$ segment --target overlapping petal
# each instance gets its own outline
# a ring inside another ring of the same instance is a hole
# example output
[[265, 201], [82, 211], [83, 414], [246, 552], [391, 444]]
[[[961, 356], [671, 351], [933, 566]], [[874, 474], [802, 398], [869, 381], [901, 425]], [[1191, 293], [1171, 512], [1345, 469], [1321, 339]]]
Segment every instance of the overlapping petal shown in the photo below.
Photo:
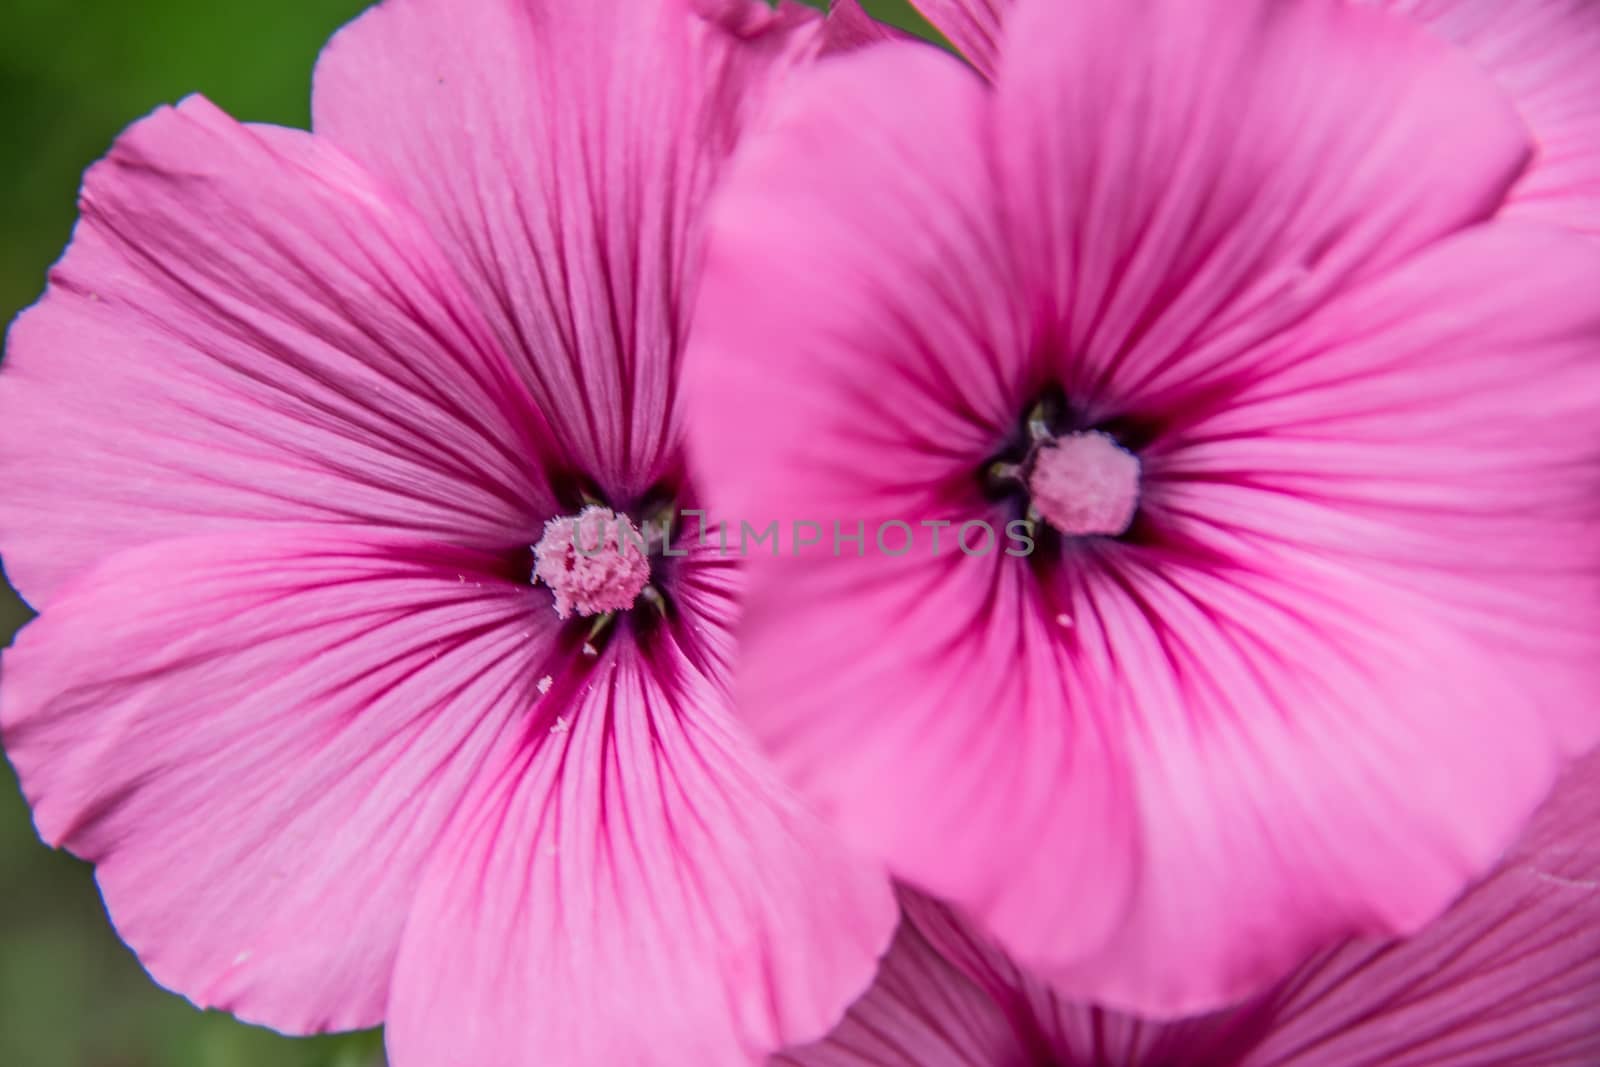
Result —
[[1267, 992], [1226, 1011], [1165, 1024], [1063, 998], [1018, 967], [950, 909], [912, 893], [904, 893], [905, 919], [877, 983], [827, 1039], [774, 1060], [785, 1067], [919, 1067], [931, 1064], [1021, 1067], [1349, 1067], [1478, 1067], [1487, 1063], [1587, 1067], [1600, 1053], [1600, 852], [1591, 829], [1600, 814], [1600, 753], [1576, 763], [1490, 876], [1472, 888], [1440, 919], [1408, 941], [1350, 943], [1312, 960]]
[[1013, 0], [913, 0], [914, 5], [981, 72], [992, 78], [998, 67], [1003, 31], [1003, 19]]
[[[882, 47], [810, 72], [779, 108], [773, 133], [749, 138], [717, 203], [693, 345], [697, 353], [747, 353], [749, 358], [709, 358], [685, 368], [693, 401], [703, 413], [690, 428], [722, 512], [755, 522], [775, 503], [786, 519], [900, 518], [903, 512], [972, 499], [968, 481], [950, 475], [981, 460], [1039, 374], [1014, 355], [1028, 344], [1029, 309], [1015, 286], [996, 212], [984, 201], [991, 182], [981, 147], [987, 103], [982, 83], [953, 58], [919, 45]], [[750, 467], [784, 466], [783, 483], [763, 486], [734, 474]], [[906, 184], [901, 196], [883, 196], [886, 183]], [[826, 184], [814, 180], [819, 165], [830, 175]]]
[[900, 31], [871, 17], [857, 0], [837, 0], [828, 5], [821, 55], [837, 54], [905, 37]]
[[1600, 1058], [1600, 852], [1593, 830], [1600, 815], [1600, 754], [1590, 754], [1572, 767], [1489, 878], [1471, 889], [1437, 922], [1405, 942], [1351, 944], [1325, 956], [1249, 1007], [1263, 1036], [1242, 1067], [1468, 1067], [1489, 1062], [1581, 1067]]
[[[750, 602], [746, 626], [756, 654], [739, 676], [738, 697], [787, 774], [864, 849], [875, 849], [920, 883], [961, 898], [1009, 937], [1032, 946], [1048, 960], [1094, 953], [1126, 918], [1139, 887], [1140, 829], [1121, 736], [1096, 700], [1095, 679], [1078, 675], [1059, 641], [1060, 623], [1013, 559], [969, 558], [947, 544], [940, 560], [888, 561], [874, 553], [863, 559], [833, 560], [820, 576], [792, 566], [770, 569]], [[785, 633], [786, 656], [765, 656], [760, 643], [768, 633]]]
[[[903, 920], [871, 990], [852, 1007], [848, 1015], [825, 1039], [772, 1058], [772, 1067], [1024, 1067], [1033, 1062], [1028, 1034], [1019, 1031], [991, 990], [969, 976], [928, 939], [918, 922]], [[905, 894], [909, 906], [938, 908], [913, 894]]]
[[326, 49], [315, 74], [314, 129], [381, 175], [421, 212], [512, 362], [520, 382], [571, 450], [573, 464], [614, 499], [631, 499], [670, 472], [680, 434], [674, 369], [688, 326], [701, 208], [745, 123], [763, 106], [776, 75], [825, 46], [823, 21], [795, 7], [775, 12], [753, 1], [640, 0], [494, 0], [462, 6], [427, 0], [389, 0], [341, 31]]
[[1600, 236], [1600, 8], [1588, 0], [1367, 0], [1410, 17], [1463, 50], [1486, 69], [1514, 103], [1532, 132], [1538, 155], [1534, 165], [1512, 194], [1509, 213]]
[[[793, 105], [795, 123], [785, 135], [752, 140], [718, 212], [694, 346], [707, 357], [688, 366], [702, 464], [721, 513], [780, 523], [779, 560], [756, 552], [737, 702], [787, 773], [863, 846], [886, 851], [905, 874], [943, 893], [978, 902], [1020, 939], [1068, 938], [1088, 952], [1123, 915], [1134, 864], [1132, 810], [1111, 739], [1085, 699], [1060, 710], [1061, 692], [1076, 685], [1060, 656], [1055, 618], [993, 528], [985, 558], [969, 558], [958, 549], [961, 523], [983, 504], [966, 469], [977, 466], [1028, 388], [1029, 372], [1004, 358], [1025, 340], [1025, 314], [1008, 303], [1005, 260], [981, 211], [986, 171], [974, 144], [984, 101], [980, 82], [953, 60], [930, 49], [908, 47], [822, 72]], [[816, 522], [825, 563], [793, 558], [796, 523]], [[872, 190], [908, 174], [915, 192], [888, 200]], [[825, 161], [833, 181], [818, 188], [800, 160]], [[860, 99], [848, 118], [820, 102]]]

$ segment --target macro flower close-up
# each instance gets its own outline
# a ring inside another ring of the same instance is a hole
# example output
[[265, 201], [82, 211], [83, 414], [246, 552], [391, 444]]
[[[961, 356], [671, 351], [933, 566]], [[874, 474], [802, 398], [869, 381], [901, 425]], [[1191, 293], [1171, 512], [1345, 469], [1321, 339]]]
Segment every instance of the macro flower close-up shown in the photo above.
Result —
[[1600, 1067], [1600, 0], [281, 0], [20, 0], [0, 41], [0, 89], [17, 124], [0, 187], [0, 746], [0, 1067]]
[[1066, 995], [1162, 1016], [1209, 1010], [1253, 992], [1336, 940], [1417, 931], [1499, 858], [1566, 764], [1600, 739], [1600, 246], [1507, 205], [1541, 152], [1516, 103], [1472, 57], [1403, 15], [1335, 0], [1019, 0], [1008, 8], [990, 81], [947, 55], [893, 43], [815, 67], [743, 149], [717, 205], [688, 364], [692, 443], [717, 513], [827, 530], [819, 545], [752, 554], [734, 699], [781, 768], [858, 847], [884, 857], [895, 875], [954, 904]]
[[135, 124], [86, 178], [79, 225], [42, 301], [12, 327], [0, 387], [0, 544], [9, 577], [40, 613], [4, 656], [0, 725], [42, 838], [93, 862], [112, 922], [155, 980], [200, 1004], [296, 1034], [387, 1024], [393, 1064], [741, 1064], [824, 1033], [869, 980], [894, 927], [893, 895], [877, 866], [846, 853], [775, 777], [734, 721], [725, 694], [737, 573], [680, 528], [573, 568], [544, 538], [594, 508], [641, 526], [699, 499], [683, 464], [677, 374], [704, 200], [741, 130], [785, 73], [833, 45], [823, 18], [803, 9], [626, 0], [594, 2], [392, 0], [337, 34], [316, 67], [313, 133], [241, 124], [197, 98]]

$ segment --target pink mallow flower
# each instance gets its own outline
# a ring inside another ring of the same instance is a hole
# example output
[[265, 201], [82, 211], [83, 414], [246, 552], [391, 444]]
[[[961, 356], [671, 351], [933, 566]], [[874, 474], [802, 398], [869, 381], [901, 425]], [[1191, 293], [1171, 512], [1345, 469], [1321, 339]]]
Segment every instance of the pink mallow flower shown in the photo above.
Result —
[[[833, 44], [815, 13], [755, 3], [672, 0], [388, 0], [336, 36], [316, 69], [313, 133], [239, 124], [198, 98], [137, 123], [87, 176], [76, 234], [42, 301], [12, 327], [0, 388], [0, 540], [11, 579], [42, 613], [4, 657], [0, 725], [43, 839], [93, 862], [113, 922], [156, 980], [199, 1004], [295, 1033], [387, 1024], [396, 1067], [743, 1064], [826, 1032], [868, 983], [896, 919], [882, 872], [847, 854], [780, 783], [731, 716], [726, 694], [735, 564], [697, 546], [692, 525], [663, 542], [659, 517], [699, 499], [684, 470], [678, 363], [697, 275], [703, 204], [734, 142], [784, 72]], [[590, 508], [608, 510], [610, 555], [566, 562], [545, 534]], [[643, 552], [616, 525], [655, 530]], [[872, 27], [852, 7], [847, 29], [868, 38]]]
[[1416, 937], [1402, 942], [1356, 941], [1322, 954], [1261, 995], [1220, 1013], [1164, 1024], [1062, 998], [1028, 975], [947, 909], [908, 892], [903, 927], [874, 987], [826, 1041], [776, 1057], [772, 1067], [1591, 1067], [1600, 1061], [1600, 839], [1600, 758], [1588, 757], [1568, 775], [1497, 870]]
[[[1348, 0], [1382, 8], [1410, 17], [1437, 37], [1463, 50], [1510, 97], [1527, 127], [1536, 154], [1507, 196], [1504, 211], [1507, 216], [1546, 221], [1600, 237], [1600, 5], [1591, 0]], [[912, 0], [977, 69], [992, 77], [996, 73], [1005, 19], [1015, 0]]]
[[[959, 907], [1066, 994], [1146, 1012], [1192, 1013], [1249, 993], [1336, 939], [1416, 931], [1497, 860], [1570, 757], [1600, 739], [1600, 247], [1576, 234], [1499, 214], [1534, 155], [1525, 125], [1498, 86], [1462, 54], [1400, 16], [1328, 0], [1020, 0], [993, 86], [935, 48], [893, 43], [817, 66], [741, 153], [715, 215], [687, 381], [699, 413], [690, 435], [719, 513], [835, 526], [823, 547], [752, 558], [736, 698], [786, 773], [857, 843], [887, 858], [897, 875]], [[1035, 549], [984, 532], [1032, 521]]]

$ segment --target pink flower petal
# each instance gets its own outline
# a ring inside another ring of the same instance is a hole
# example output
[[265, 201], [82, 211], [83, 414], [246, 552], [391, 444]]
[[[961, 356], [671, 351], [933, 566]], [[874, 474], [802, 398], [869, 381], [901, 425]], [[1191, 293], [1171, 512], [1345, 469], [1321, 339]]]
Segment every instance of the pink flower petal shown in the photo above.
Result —
[[[1079, 678], [1060, 644], [1060, 625], [1014, 559], [970, 559], [947, 547], [941, 566], [919, 559], [913, 565], [872, 556], [833, 563], [815, 574], [788, 567], [769, 570], [747, 604], [748, 668], [740, 673], [738, 695], [788, 776], [864, 848], [876, 848], [917, 883], [967, 902], [1011, 943], [1048, 960], [1093, 954], [1123, 921], [1138, 886], [1138, 818], [1112, 713], [1094, 706], [1095, 684]], [[782, 639], [787, 656], [766, 655], [767, 642]]]
[[828, 7], [825, 42], [821, 54], [831, 54], [852, 51], [858, 48], [905, 38], [904, 34], [893, 27], [875, 20], [862, 8], [857, 0], [835, 0]]
[[1374, 0], [1382, 6], [1405, 13], [1464, 50], [1487, 69], [1515, 103], [1534, 136], [1538, 151], [1536, 163], [1514, 191], [1510, 211], [1513, 215], [1546, 221], [1600, 235], [1600, 9], [1590, 0]]
[[[781, 104], [773, 133], [749, 137], [716, 205], [686, 383], [700, 416], [688, 429], [719, 512], [749, 520], [903, 517], [971, 492], [946, 484], [980, 461], [1016, 417], [1037, 373], [1012, 355], [1027, 345], [1027, 309], [1017, 298], [997, 213], [985, 202], [991, 188], [982, 145], [989, 98], [981, 81], [950, 56], [919, 44], [888, 45], [817, 67]], [[782, 467], [784, 479], [764, 482], [748, 474]], [[906, 187], [894, 198], [880, 195], [888, 182]]]
[[1491, 876], [1468, 891], [1444, 916], [1408, 941], [1351, 943], [1317, 958], [1265, 993], [1226, 1011], [1167, 1024], [1063, 998], [1020, 968], [948, 908], [910, 892], [903, 894], [905, 919], [875, 984], [827, 1039], [773, 1060], [783, 1067], [1045, 1067], [1218, 1067], [1483, 1067], [1489, 1065], [1587, 1067], [1600, 1059], [1600, 844], [1592, 831], [1600, 815], [1599, 751], [1574, 765]]
[[1166, 414], [1164, 390], [1293, 322], [1330, 293], [1496, 211], [1530, 157], [1527, 135], [1507, 100], [1470, 62], [1402, 18], [1329, 0], [1147, 0], [1022, 1], [1012, 15], [995, 137], [1004, 172], [1000, 187], [1023, 250], [1029, 290], [1048, 293], [1063, 387], [1094, 418], [1138, 398], [1143, 418]]
[[1590, 706], [1593, 597], [1600, 552], [1591, 532], [1600, 508], [1587, 472], [1600, 453], [1600, 377], [1594, 373], [1600, 314], [1592, 302], [1600, 259], [1584, 244], [1543, 226], [1503, 223], [1444, 242], [1381, 280], [1330, 303], [1277, 345], [1263, 347], [1245, 362], [1254, 378], [1225, 405], [1199, 405], [1193, 426], [1179, 435], [1161, 463], [1154, 506], [1202, 553], [1250, 544], [1263, 566], [1276, 559], [1314, 574], [1317, 595], [1339, 596], [1368, 616], [1366, 635], [1409, 626], [1396, 614], [1410, 602], [1483, 649], [1481, 670], [1504, 669], [1566, 753], [1586, 750], [1600, 729]]
[[1469, 891], [1444, 917], [1407, 942], [1349, 945], [1309, 966], [1250, 1009], [1273, 1020], [1264, 1039], [1240, 1067], [1476, 1067], [1483, 1064], [1538, 1064], [1550, 1067], [1584, 1067], [1600, 1061], [1600, 848], [1593, 830], [1600, 822], [1600, 752], [1585, 758], [1570, 770], [1492, 876]]
[[771, 12], [758, 0], [716, 0], [716, 19], [704, 17], [689, 0], [488, 0], [465, 5], [438, 0], [389, 0], [339, 32], [317, 66], [313, 111], [317, 133], [344, 147], [403, 193], [427, 220], [540, 408], [574, 453], [573, 463], [620, 500], [648, 491], [674, 462], [679, 435], [674, 379], [698, 247], [700, 209], [741, 128], [763, 103], [775, 75], [822, 46], [822, 20]]
[[[1004, 1018], [1016, 1041], [1030, 1049], [1028, 1056], [1016, 1061], [1017, 1067], [1099, 1067], [1107, 1063], [1119, 1067], [1235, 1067], [1261, 1033], [1246, 1012], [1220, 1013], [1164, 1023], [1063, 997], [1046, 982], [1021, 967], [950, 907], [913, 892], [903, 892], [904, 926], [912, 927], [959, 975], [983, 991], [993, 1011]], [[876, 996], [875, 991], [858, 1003], [853, 1015]]]
[[43, 838], [92, 862], [116, 929], [158, 981], [196, 1002], [295, 1033], [370, 1026], [383, 1019], [391, 970], [421, 871], [469, 781], [505, 761], [490, 755], [543, 725], [534, 680], [556, 669], [554, 620], [544, 600], [499, 578], [470, 552], [284, 528], [272, 532], [169, 541], [124, 552], [63, 590], [5, 655], [0, 727]]
[[[1531, 133], [1538, 155], [1510, 196], [1509, 213], [1600, 234], [1600, 14], [1591, 0], [1359, 0], [1406, 15], [1462, 49], [1490, 73], [1516, 107]], [[1015, 6], [1013, 0], [917, 0], [921, 10], [989, 76], [996, 74], [1002, 37], [1001, 24]]]
[[43, 301], [17, 320], [0, 377], [0, 480], [7, 486], [0, 531], [8, 573], [21, 592], [41, 606], [70, 578], [129, 545], [261, 522], [373, 523], [465, 545], [532, 543], [549, 496], [540, 472], [550, 451], [547, 433], [433, 241], [410, 211], [340, 153], [300, 132], [241, 126], [198, 98], [136, 124], [86, 179], [80, 225]]
[[[1019, 1030], [1005, 1012], [1005, 1002], [946, 958], [924, 933], [920, 924], [909, 919], [902, 921], [870, 991], [853, 1006], [845, 1019], [823, 1040], [772, 1058], [770, 1067], [1030, 1067], [1034, 1063], [1027, 1033]], [[931, 911], [937, 907], [907, 892], [908, 905]]]
[[395, 1067], [447, 1064], [754, 1064], [784, 1045], [812, 1041], [835, 1024], [850, 999], [867, 986], [894, 925], [895, 903], [881, 872], [848, 854], [772, 780], [728, 716], [720, 687], [703, 675], [682, 646], [657, 655], [619, 636], [605, 654], [557, 746], [521, 749], [480, 777], [425, 877], [400, 958], [388, 1032]]
[[992, 78], [997, 70], [1001, 48], [1002, 21], [1013, 0], [912, 0], [913, 5], [981, 72]]
[[808, 49], [819, 42], [818, 54], [833, 54], [906, 37], [893, 27], [877, 21], [868, 15], [857, 0], [829, 0], [825, 16], [799, 0], [779, 0], [771, 7], [768, 0], [689, 0], [689, 7], [742, 39], [772, 42], [786, 35], [794, 35], [793, 42]]

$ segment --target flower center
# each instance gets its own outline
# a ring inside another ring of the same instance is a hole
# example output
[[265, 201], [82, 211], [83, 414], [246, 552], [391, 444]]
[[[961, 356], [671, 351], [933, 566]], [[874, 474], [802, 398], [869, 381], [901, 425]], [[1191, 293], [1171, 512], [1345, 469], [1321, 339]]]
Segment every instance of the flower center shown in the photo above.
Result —
[[649, 583], [650, 571], [645, 538], [627, 517], [600, 506], [587, 506], [578, 515], [554, 519], [547, 523], [542, 537], [534, 547], [534, 581], [546, 583], [554, 593], [557, 616], [565, 620], [573, 615], [594, 616], [629, 610]]
[[1073, 433], [1042, 444], [1034, 453], [1026, 482], [1034, 510], [1060, 533], [1071, 536], [1119, 536], [1127, 532], [1138, 509], [1142, 463], [1104, 432]]

